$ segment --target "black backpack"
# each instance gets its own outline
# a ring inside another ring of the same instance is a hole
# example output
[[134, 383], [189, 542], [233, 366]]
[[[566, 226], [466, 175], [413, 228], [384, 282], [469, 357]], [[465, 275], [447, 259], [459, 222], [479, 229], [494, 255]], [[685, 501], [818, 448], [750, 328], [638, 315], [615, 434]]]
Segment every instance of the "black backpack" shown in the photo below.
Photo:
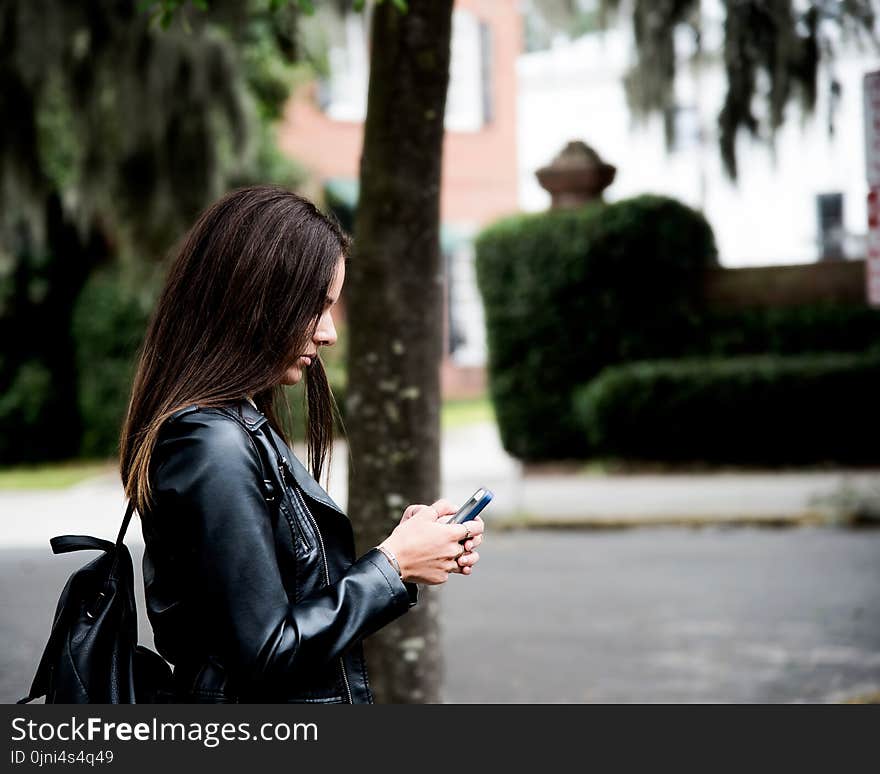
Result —
[[167, 703], [172, 697], [170, 666], [159, 654], [137, 643], [137, 616], [134, 589], [134, 571], [130, 553], [123, 541], [133, 513], [133, 505], [130, 501], [115, 543], [90, 536], [68, 535], [54, 537], [50, 541], [53, 552], [58, 554], [81, 550], [100, 550], [102, 554], [71, 575], [60, 596], [49, 638], [28, 695], [17, 702], [21, 705], [44, 695], [46, 703]]
[[[134, 511], [130, 501], [115, 543], [90, 536], [68, 535], [54, 537], [50, 541], [53, 552], [57, 554], [80, 550], [101, 550], [102, 554], [71, 575], [60, 596], [50, 635], [28, 695], [16, 703], [26, 703], [45, 695], [47, 703], [169, 703], [174, 697], [171, 668], [159, 654], [137, 643], [137, 616], [134, 589], [134, 573], [130, 553], [123, 541]], [[274, 464], [268, 452], [255, 437], [263, 474], [263, 491], [268, 504], [276, 500], [276, 491], [284, 486], [278, 477], [278, 466], [282, 458], [270, 431], [267, 435], [278, 463]], [[231, 413], [227, 414], [253, 436], [254, 430]]]

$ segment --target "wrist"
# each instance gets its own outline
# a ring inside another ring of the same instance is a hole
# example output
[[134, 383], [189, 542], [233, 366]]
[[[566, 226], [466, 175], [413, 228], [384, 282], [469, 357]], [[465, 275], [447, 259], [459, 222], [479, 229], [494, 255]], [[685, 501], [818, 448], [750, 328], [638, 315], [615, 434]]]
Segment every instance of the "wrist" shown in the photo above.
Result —
[[404, 576], [403, 571], [396, 553], [392, 548], [388, 546], [387, 541], [375, 547], [385, 556], [389, 563], [402, 580]]

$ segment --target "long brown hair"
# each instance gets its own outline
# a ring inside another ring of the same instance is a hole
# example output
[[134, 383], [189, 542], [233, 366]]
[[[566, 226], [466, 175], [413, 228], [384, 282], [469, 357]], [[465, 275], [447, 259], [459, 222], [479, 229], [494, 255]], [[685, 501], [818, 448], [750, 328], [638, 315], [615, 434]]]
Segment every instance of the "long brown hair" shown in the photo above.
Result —
[[[139, 352], [128, 410], [120, 438], [120, 472], [125, 491], [141, 515], [153, 504], [149, 475], [150, 458], [163, 422], [178, 409], [196, 403], [203, 407], [227, 405], [249, 395], [279, 433], [290, 443], [278, 417], [282, 403], [290, 410], [280, 378], [298, 355], [306, 352], [325, 306], [326, 296], [341, 257], [348, 257], [350, 240], [337, 223], [320, 212], [310, 201], [276, 186], [255, 186], [232, 191], [207, 208], [181, 241]], [[304, 371], [306, 384], [308, 465], [318, 480], [331, 449], [335, 403], [319, 356]]]

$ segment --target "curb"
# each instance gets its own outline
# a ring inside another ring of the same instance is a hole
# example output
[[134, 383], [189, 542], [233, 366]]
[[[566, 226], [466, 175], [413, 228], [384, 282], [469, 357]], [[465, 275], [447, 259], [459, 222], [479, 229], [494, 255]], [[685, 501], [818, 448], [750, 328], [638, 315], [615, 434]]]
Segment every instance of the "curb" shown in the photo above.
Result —
[[750, 528], [783, 529], [811, 527], [863, 528], [867, 529], [880, 527], [880, 521], [859, 519], [841, 519], [822, 514], [808, 513], [799, 515], [785, 516], [774, 515], [760, 516], [750, 515], [738, 517], [697, 516], [691, 517], [599, 517], [540, 517], [529, 514], [518, 514], [513, 516], [487, 520], [487, 526], [494, 531], [537, 530], [559, 530], [617, 531], [647, 528], [686, 528], [695, 529], [718, 528]]

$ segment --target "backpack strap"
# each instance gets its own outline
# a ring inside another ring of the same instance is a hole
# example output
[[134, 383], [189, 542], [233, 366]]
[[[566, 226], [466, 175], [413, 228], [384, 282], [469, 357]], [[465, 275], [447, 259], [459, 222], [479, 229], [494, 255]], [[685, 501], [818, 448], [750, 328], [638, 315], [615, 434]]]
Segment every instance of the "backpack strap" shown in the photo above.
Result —
[[[113, 553], [113, 560], [108, 578], [117, 578], [117, 570], [124, 543], [124, 538], [130, 523], [134, 510], [134, 505], [130, 499], [117, 537], [115, 543], [110, 546]], [[109, 541], [99, 541], [105, 543]], [[77, 549], [68, 549], [72, 551]]]
[[53, 537], [49, 540], [54, 554], [58, 554], [71, 552], [81, 550], [102, 550], [109, 553], [115, 549], [115, 544], [109, 541], [91, 536], [79, 535], [65, 535]]
[[130, 500], [124, 517], [124, 518], [115, 542], [117, 548], [121, 546], [122, 544], [133, 514], [134, 508], [133, 504]]

